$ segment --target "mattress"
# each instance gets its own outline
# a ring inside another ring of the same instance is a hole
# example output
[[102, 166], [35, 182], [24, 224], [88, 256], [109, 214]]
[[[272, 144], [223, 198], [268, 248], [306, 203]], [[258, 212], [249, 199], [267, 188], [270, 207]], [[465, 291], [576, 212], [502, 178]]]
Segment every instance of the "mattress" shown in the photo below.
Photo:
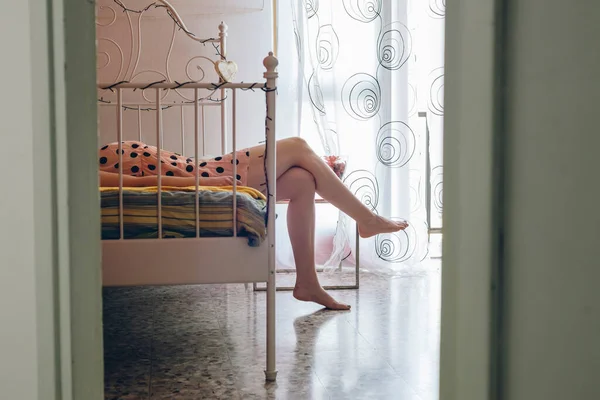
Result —
[[[123, 188], [123, 211], [124, 239], [132, 239], [158, 238], [158, 212], [157, 208], [158, 198], [156, 186], [144, 188]], [[196, 194], [195, 187], [182, 188], [162, 187], [161, 202], [162, 238], [183, 238], [196, 237], [196, 210], [195, 206]], [[198, 193], [200, 237], [233, 237], [233, 187], [200, 187]], [[266, 197], [256, 190], [248, 187], [237, 187], [237, 236], [248, 237], [248, 245], [258, 247], [266, 238], [265, 218], [266, 212]], [[100, 188], [101, 206], [102, 240], [120, 239], [119, 205], [119, 188]]]

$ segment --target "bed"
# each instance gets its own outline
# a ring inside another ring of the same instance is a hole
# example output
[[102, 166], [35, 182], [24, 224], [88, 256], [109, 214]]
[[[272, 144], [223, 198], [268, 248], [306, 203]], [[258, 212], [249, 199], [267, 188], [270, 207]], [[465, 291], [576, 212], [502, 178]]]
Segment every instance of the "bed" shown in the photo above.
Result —
[[[253, 189], [234, 184], [230, 187], [201, 187], [196, 172], [196, 185], [185, 188], [164, 187], [159, 177], [157, 187], [123, 188], [123, 169], [119, 167], [119, 187], [100, 189], [102, 224], [103, 286], [169, 285], [229, 283], [267, 283], [266, 311], [266, 359], [265, 378], [270, 381], [276, 380], [275, 351], [275, 209], [275, 121], [277, 60], [271, 52], [263, 59], [265, 81], [246, 83], [229, 81], [219, 74], [219, 79], [211, 82], [190, 79], [185, 81], [170, 79], [168, 57], [165, 79], [141, 80], [143, 74], [136, 70], [141, 56], [141, 27], [136, 40], [132, 16], [141, 19], [145, 13], [164, 13], [173, 25], [173, 36], [167, 54], [170, 58], [176, 35], [197, 44], [199, 49], [209, 45], [214, 47], [217, 55], [213, 61], [217, 71], [220, 62], [227, 63], [226, 43], [227, 27], [223, 22], [218, 26], [218, 37], [202, 39], [194, 35], [187, 27], [183, 19], [169, 2], [159, 0], [140, 10], [127, 9], [121, 1], [98, 3], [98, 16], [106, 16], [97, 23], [98, 31], [111, 29], [117, 22], [117, 15], [124, 11], [132, 37], [117, 44], [118, 38], [103, 38], [99, 32], [98, 43], [116, 44], [121, 56], [120, 69], [114, 81], [98, 83], [99, 107], [114, 120], [115, 132], [114, 141], [121, 144], [132, 129], [124, 123], [124, 112], [138, 114], [138, 140], [153, 139], [159, 152], [177, 139], [194, 150], [185, 155], [197, 159], [206, 156], [205, 113], [212, 108], [220, 117], [220, 154], [237, 151], [237, 93], [241, 90], [254, 92], [257, 100], [264, 103], [266, 196]], [[166, 109], [181, 109], [181, 132], [164, 129]], [[142, 127], [142, 113], [153, 115], [153, 128]], [[184, 109], [192, 122], [192, 144], [189, 129], [184, 132]], [[108, 53], [99, 47], [98, 56]], [[234, 161], [233, 177], [237, 173]]]
[[[194, 187], [162, 187], [162, 238], [225, 237], [233, 237], [233, 187], [200, 187], [197, 193]], [[157, 187], [123, 188], [123, 239], [158, 239]], [[236, 233], [238, 237], [246, 237], [249, 246], [258, 247], [266, 240], [266, 229], [264, 223], [266, 215], [266, 197], [260, 192], [250, 187], [238, 187], [236, 197]], [[101, 208], [102, 240], [120, 240], [120, 188], [101, 188]], [[196, 216], [196, 202], [200, 210]]]

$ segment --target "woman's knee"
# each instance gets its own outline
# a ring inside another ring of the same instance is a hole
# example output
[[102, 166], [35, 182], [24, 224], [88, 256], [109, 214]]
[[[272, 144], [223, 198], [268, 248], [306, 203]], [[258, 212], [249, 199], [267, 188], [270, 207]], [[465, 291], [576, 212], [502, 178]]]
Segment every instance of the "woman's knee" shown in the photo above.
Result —
[[282, 139], [282, 142], [293, 151], [296, 152], [308, 151], [312, 151], [306, 140], [300, 137], [289, 137], [291, 138]]
[[307, 195], [313, 196], [316, 189], [316, 185], [314, 177], [310, 172], [302, 168], [296, 167], [289, 169], [280, 179], [282, 180], [281, 185], [285, 187], [286, 191], [292, 196]]
[[278, 141], [277, 153], [278, 161], [278, 165], [283, 165], [287, 168], [294, 166], [303, 166], [313, 153], [313, 151], [305, 140], [299, 137], [291, 137]]

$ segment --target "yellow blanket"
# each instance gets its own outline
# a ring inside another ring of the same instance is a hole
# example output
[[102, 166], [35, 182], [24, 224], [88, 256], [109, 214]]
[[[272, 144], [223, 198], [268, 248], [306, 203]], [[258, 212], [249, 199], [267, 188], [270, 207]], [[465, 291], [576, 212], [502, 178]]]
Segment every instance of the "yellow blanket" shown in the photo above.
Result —
[[[253, 188], [244, 186], [237, 186], [237, 193], [244, 193], [250, 195], [252, 198], [266, 200], [265, 195], [259, 191]], [[199, 186], [197, 190], [216, 192], [233, 192], [233, 186]], [[125, 187], [122, 189], [130, 192], [151, 193], [158, 193], [158, 186], [154, 186], [152, 187]], [[182, 187], [166, 186], [162, 186], [162, 191], [174, 191], [193, 192], [196, 190], [195, 186]], [[100, 187], [100, 192], [107, 192], [118, 191], [119, 187]]]
[[[199, 218], [200, 237], [233, 236], [233, 187], [198, 187], [198, 217], [196, 213], [196, 187], [162, 187], [161, 204], [162, 237], [195, 237], [197, 218]], [[123, 188], [123, 216], [124, 238], [158, 238], [157, 187]], [[252, 188], [239, 186], [237, 190], [237, 223], [236, 229], [238, 236], [247, 236], [250, 246], [258, 246], [266, 236], [265, 222], [266, 198], [263, 194]], [[102, 222], [102, 239], [120, 239], [119, 188], [101, 188]]]

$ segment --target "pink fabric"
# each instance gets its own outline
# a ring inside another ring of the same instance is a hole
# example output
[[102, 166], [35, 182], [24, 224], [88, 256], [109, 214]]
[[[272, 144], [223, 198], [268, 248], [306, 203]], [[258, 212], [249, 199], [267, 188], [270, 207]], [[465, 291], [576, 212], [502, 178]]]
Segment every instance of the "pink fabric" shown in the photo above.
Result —
[[[195, 161], [191, 158], [185, 157], [179, 154], [161, 149], [160, 159], [161, 163], [161, 174], [168, 176], [191, 177], [195, 176], [197, 167], [201, 177], [233, 176], [233, 153], [211, 159]], [[123, 141], [122, 146], [123, 175], [139, 176], [158, 175], [158, 153], [157, 148], [138, 141]], [[119, 147], [117, 142], [103, 146], [99, 151], [99, 158], [100, 170], [108, 172], [119, 173]], [[237, 179], [241, 181], [242, 185], [246, 185], [250, 158], [249, 149], [244, 149], [237, 152]]]

